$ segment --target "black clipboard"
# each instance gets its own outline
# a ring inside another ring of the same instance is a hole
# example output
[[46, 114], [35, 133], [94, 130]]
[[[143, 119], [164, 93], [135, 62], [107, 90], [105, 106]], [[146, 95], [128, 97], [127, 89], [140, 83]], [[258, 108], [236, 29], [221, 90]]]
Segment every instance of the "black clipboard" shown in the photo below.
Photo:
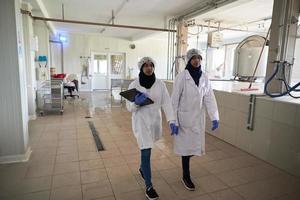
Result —
[[[120, 95], [131, 102], [134, 102], [135, 96], [140, 93], [142, 93], [135, 88], [132, 89], [121, 92], [120, 91]], [[139, 106], [143, 106], [148, 105], [150, 104], [153, 104], [154, 102], [153, 100], [148, 97], [147, 98], [144, 102], [144, 103]]]

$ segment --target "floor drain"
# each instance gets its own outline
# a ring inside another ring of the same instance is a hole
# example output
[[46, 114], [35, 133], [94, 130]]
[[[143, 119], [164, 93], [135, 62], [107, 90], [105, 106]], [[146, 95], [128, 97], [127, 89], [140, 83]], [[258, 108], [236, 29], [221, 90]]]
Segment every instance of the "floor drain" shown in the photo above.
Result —
[[89, 126], [91, 130], [91, 132], [93, 136], [96, 146], [98, 151], [103, 151], [104, 149], [104, 147], [100, 139], [97, 131], [95, 127], [93, 122], [89, 121], [88, 124], [89, 122]]

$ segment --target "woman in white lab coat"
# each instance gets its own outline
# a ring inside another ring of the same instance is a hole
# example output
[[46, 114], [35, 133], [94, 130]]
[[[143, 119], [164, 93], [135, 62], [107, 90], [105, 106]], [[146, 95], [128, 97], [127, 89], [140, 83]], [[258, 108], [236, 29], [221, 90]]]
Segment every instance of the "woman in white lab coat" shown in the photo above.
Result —
[[182, 182], [188, 190], [194, 190], [195, 188], [190, 176], [189, 164], [191, 156], [196, 155], [200, 156], [205, 154], [205, 107], [212, 122], [212, 131], [219, 127], [218, 126], [219, 115], [216, 101], [209, 79], [201, 69], [201, 64], [202, 58], [197, 49], [192, 49], [187, 52], [187, 59], [188, 63], [184, 71], [178, 74], [173, 85], [172, 100], [175, 115], [179, 129], [178, 134], [174, 136], [174, 152], [177, 154], [182, 156], [182, 163], [183, 173]]
[[[136, 95], [134, 102], [126, 101], [126, 105], [129, 112], [132, 112], [132, 124], [133, 132], [137, 140], [138, 145], [141, 151], [141, 165], [139, 170], [145, 181], [146, 189], [146, 197], [151, 200], [159, 198], [152, 185], [151, 178], [151, 167], [150, 162], [151, 150], [153, 147], [154, 143], [162, 137], [162, 123], [161, 108], [163, 109], [172, 132], [177, 134], [178, 128], [175, 124], [175, 118], [170, 97], [164, 82], [156, 78], [154, 72], [154, 60], [148, 57], [144, 57], [139, 61], [138, 66], [140, 70], [139, 77], [130, 84], [128, 89], [135, 88], [142, 93]], [[141, 106], [148, 96], [155, 103], [145, 106]]]

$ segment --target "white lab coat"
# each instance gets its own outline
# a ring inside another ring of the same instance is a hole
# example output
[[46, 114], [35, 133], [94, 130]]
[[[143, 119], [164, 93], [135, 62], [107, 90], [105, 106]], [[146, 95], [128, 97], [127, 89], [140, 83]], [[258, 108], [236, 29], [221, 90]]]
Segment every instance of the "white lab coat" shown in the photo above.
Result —
[[143, 106], [138, 106], [133, 102], [126, 101], [126, 106], [129, 112], [132, 112], [132, 124], [133, 132], [137, 140], [140, 149], [153, 148], [154, 143], [162, 137], [162, 123], [161, 108], [163, 108], [166, 118], [168, 122], [173, 121], [175, 122], [175, 118], [170, 97], [166, 88], [165, 83], [157, 79], [150, 89], [147, 89], [141, 86], [138, 78], [130, 84], [128, 89], [135, 88], [140, 91], [147, 94], [147, 96], [153, 100], [154, 104]]
[[205, 154], [205, 106], [211, 120], [219, 120], [219, 116], [218, 111], [216, 100], [208, 78], [203, 72], [199, 81], [199, 86], [196, 85], [188, 70], [184, 70], [184, 71], [178, 74], [173, 85], [172, 100], [176, 121], [179, 126], [179, 134], [174, 136], [174, 152], [182, 156], [193, 155], [197, 155], [199, 156]]

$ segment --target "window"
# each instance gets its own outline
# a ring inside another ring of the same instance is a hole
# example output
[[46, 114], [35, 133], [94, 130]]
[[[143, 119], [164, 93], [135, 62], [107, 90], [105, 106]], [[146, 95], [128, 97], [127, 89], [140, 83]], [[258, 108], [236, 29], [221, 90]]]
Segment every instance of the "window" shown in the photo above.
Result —
[[[205, 70], [209, 77], [209, 78], [214, 79], [228, 79], [232, 78], [233, 74], [234, 64], [234, 57], [235, 51], [237, 44], [228, 44], [218, 48], [209, 48], [207, 51], [207, 65]], [[205, 53], [202, 54], [205, 55]]]
[[95, 54], [94, 59], [93, 68], [94, 66], [93, 72], [97, 74], [106, 75], [107, 75], [108, 71], [107, 70], [108, 65], [107, 60], [107, 56], [105, 55], [96, 55]]
[[110, 56], [111, 60], [111, 74], [116, 75], [122, 75], [124, 71], [124, 64], [125, 64], [124, 62], [125, 58], [124, 60], [124, 55], [122, 54], [120, 55], [112, 55]]
[[212, 79], [216, 78], [218, 79], [223, 78], [224, 68], [225, 48], [223, 47], [219, 48], [208, 48], [207, 55], [207, 67], [206, 71], [208, 74], [209, 78], [213, 78]]
[[225, 61], [224, 66], [225, 64], [224, 69], [225, 69], [224, 72], [224, 78], [228, 79], [232, 77], [233, 76], [234, 64], [235, 50], [238, 44], [229, 44], [231, 45], [226, 45], [225, 48]]
[[300, 82], [300, 38], [297, 38], [296, 40], [294, 56], [295, 57], [294, 64], [292, 68], [291, 81], [292, 84], [296, 84], [296, 83]]

